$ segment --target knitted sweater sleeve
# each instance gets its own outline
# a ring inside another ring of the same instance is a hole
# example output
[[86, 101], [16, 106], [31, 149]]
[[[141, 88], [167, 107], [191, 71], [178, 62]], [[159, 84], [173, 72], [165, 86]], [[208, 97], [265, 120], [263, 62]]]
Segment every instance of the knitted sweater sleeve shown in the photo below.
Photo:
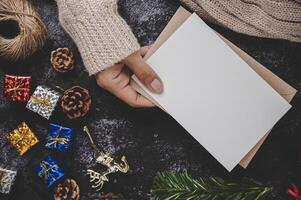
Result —
[[139, 49], [139, 43], [124, 20], [118, 13], [117, 0], [56, 0], [57, 2], [59, 13], [59, 19], [60, 23], [65, 30], [72, 38], [76, 44], [80, 52], [86, 68], [90, 75], [95, 74], [112, 65], [124, 59], [131, 54]]

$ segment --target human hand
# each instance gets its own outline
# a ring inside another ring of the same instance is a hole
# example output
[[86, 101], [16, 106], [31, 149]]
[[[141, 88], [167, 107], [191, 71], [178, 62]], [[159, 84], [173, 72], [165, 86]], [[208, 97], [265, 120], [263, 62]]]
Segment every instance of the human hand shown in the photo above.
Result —
[[112, 66], [97, 74], [96, 75], [96, 80], [98, 85], [103, 88], [110, 92], [125, 102], [129, 105], [136, 108], [143, 107], [154, 107], [154, 104], [144, 97], [131, 87], [130, 82], [131, 79], [125, 68], [126, 64], [129, 68], [146, 87], [151, 91], [155, 93], [162, 93], [163, 89], [163, 85], [161, 80], [157, 74], [153, 70], [149, 65], [144, 62], [143, 58], [149, 49], [149, 46], [145, 46], [138, 51], [132, 54], [125, 59], [119, 63]]

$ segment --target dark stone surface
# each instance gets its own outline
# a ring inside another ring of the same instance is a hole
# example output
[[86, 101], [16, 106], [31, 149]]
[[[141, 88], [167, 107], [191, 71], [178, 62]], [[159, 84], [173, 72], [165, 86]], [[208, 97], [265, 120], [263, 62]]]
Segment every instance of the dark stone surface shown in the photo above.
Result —
[[[275, 188], [273, 193], [266, 199], [271, 200], [290, 200], [284, 189], [292, 182], [296, 182], [301, 186], [301, 176], [300, 155], [301, 151], [300, 138], [301, 126], [300, 97], [299, 93], [292, 103], [294, 107], [277, 125], [246, 171], [237, 166], [230, 174], [216, 161], [179, 125], [170, 117], [158, 109], [132, 109], [105, 91], [97, 87], [93, 77], [89, 78], [84, 68], [75, 45], [58, 24], [56, 4], [53, 0], [33, 0], [33, 4], [37, 7], [49, 29], [49, 41], [43, 50], [24, 62], [14, 64], [0, 61], [0, 76], [3, 77], [6, 73], [32, 75], [34, 79], [34, 85], [61, 86], [67, 88], [77, 84], [84, 86], [90, 90], [93, 98], [93, 108], [91, 113], [80, 121], [68, 121], [59, 109], [54, 114], [52, 118], [48, 121], [25, 109], [24, 105], [13, 104], [6, 101], [1, 94], [0, 99], [0, 166], [18, 171], [18, 178], [10, 196], [0, 196], [0, 199], [13, 200], [43, 200], [52, 199], [52, 189], [47, 189], [38, 177], [36, 172], [37, 164], [48, 155], [52, 155], [66, 171], [66, 177], [71, 177], [77, 180], [81, 189], [81, 200], [95, 199], [101, 194], [91, 189], [88, 178], [85, 174], [85, 170], [89, 168], [97, 169], [94, 159], [93, 151], [86, 136], [81, 130], [82, 125], [90, 126], [97, 143], [106, 150], [118, 156], [126, 154], [131, 167], [130, 173], [111, 176], [110, 183], [106, 185], [103, 191], [111, 191], [124, 194], [127, 199], [141, 200], [148, 199], [148, 195], [155, 173], [161, 170], [179, 170], [186, 169], [194, 176], [220, 176], [226, 178], [236, 179], [245, 176], [252, 177]], [[213, 27], [297, 89], [301, 88], [301, 45], [285, 41], [256, 38], [238, 34], [219, 27]], [[171, 0], [124, 0], [119, 2], [122, 14], [133, 29], [141, 44], [147, 44], [154, 41], [178, 7], [178, 3]], [[66, 154], [53, 152], [44, 147], [46, 130], [49, 122], [55, 123], [76, 128], [76, 136], [71, 150]], [[29, 152], [23, 156], [19, 156], [11, 145], [6, 145], [6, 135], [22, 121], [26, 121], [37, 135], [41, 142]], [[65, 46], [71, 48], [76, 56], [76, 70], [68, 75], [60, 75], [52, 69], [49, 60], [50, 50]], [[1, 77], [0, 86], [3, 87], [3, 81]]]

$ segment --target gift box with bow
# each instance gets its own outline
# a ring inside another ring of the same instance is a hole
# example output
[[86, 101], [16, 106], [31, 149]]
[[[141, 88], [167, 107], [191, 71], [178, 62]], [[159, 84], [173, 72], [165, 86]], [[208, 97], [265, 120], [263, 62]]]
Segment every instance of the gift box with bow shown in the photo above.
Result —
[[48, 130], [48, 134], [46, 140], [47, 140], [46, 147], [52, 149], [56, 149], [62, 152], [66, 152], [70, 146], [71, 144], [71, 140], [74, 134], [74, 130], [71, 128], [63, 127], [59, 125], [54, 124], [50, 124]]
[[22, 155], [27, 152], [30, 148], [39, 142], [37, 138], [33, 132], [24, 121], [16, 129], [9, 133], [8, 138], [8, 139], [10, 142], [16, 149], [20, 155]]
[[30, 85], [31, 77], [29, 76], [21, 76], [5, 75], [4, 86], [4, 95], [8, 100], [16, 102], [26, 102], [29, 100], [30, 94], [29, 96], [30, 90]]
[[11, 190], [11, 188], [16, 178], [17, 172], [15, 171], [4, 169], [0, 167], [0, 193], [7, 194], [9, 194]]
[[39, 164], [38, 171], [38, 176], [44, 179], [44, 181], [48, 188], [52, 186], [53, 184], [64, 176], [64, 173], [62, 169], [57, 165], [56, 161], [52, 159], [53, 158], [49, 156]]
[[28, 102], [26, 107], [30, 110], [37, 113], [43, 117], [47, 119], [49, 119], [50, 118], [55, 107], [61, 95], [56, 91], [44, 86], [38, 86]]

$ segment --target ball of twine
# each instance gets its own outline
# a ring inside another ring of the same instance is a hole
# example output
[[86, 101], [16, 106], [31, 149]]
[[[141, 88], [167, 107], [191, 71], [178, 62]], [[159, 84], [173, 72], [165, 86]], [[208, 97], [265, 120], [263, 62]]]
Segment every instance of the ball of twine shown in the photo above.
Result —
[[38, 50], [42, 48], [47, 38], [47, 30], [39, 15], [35, 10], [31, 4], [26, 0], [0, 0], [0, 57], [13, 61], [22, 60], [32, 55]]

